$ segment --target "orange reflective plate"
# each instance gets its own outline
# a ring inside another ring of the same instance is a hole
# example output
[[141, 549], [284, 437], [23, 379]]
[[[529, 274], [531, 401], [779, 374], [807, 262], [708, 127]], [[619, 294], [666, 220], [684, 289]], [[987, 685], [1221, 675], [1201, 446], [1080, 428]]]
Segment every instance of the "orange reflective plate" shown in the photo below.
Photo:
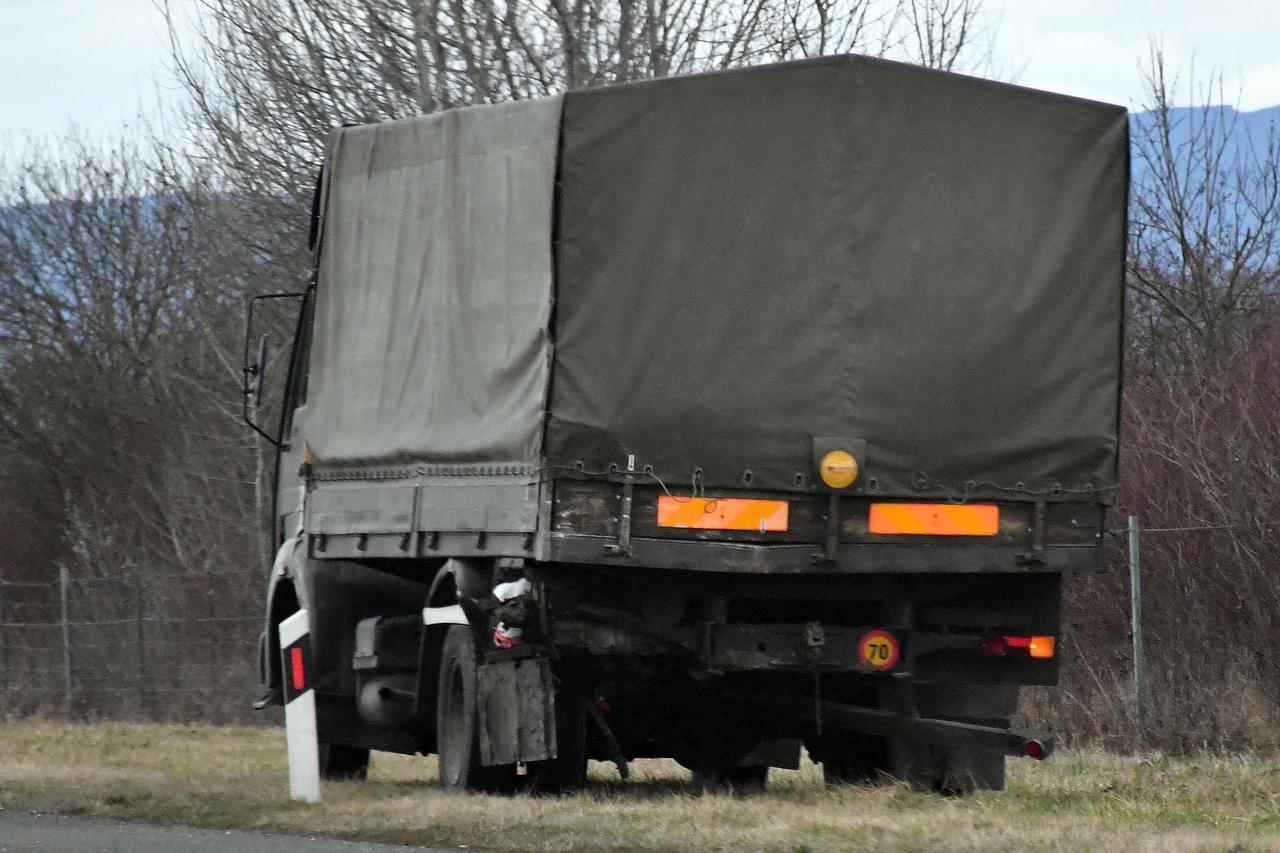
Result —
[[997, 505], [975, 504], [873, 503], [870, 507], [869, 529], [872, 534], [934, 535], [939, 536], [993, 536], [998, 532], [999, 512]]
[[659, 527], [694, 529], [729, 530], [766, 532], [785, 532], [788, 528], [788, 505], [787, 501], [743, 499], [716, 499], [693, 497], [679, 497], [664, 495], [659, 498], [657, 518]]

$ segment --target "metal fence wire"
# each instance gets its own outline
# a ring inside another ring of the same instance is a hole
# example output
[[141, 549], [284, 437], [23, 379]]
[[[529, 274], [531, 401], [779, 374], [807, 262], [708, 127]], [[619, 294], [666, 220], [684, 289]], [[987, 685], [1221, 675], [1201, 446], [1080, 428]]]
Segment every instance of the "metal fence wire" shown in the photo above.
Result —
[[[153, 573], [124, 569], [101, 574], [80, 574], [64, 566], [57, 581], [35, 582], [0, 579], [0, 713], [17, 716], [56, 711], [74, 717], [229, 722], [251, 721], [251, 704], [257, 693], [257, 645], [263, 625], [262, 599], [266, 578], [261, 570], [178, 573]], [[1143, 710], [1152, 690], [1145, 677], [1139, 543], [1144, 536], [1222, 530], [1250, 525], [1184, 525], [1143, 528], [1136, 516], [1129, 517], [1127, 526], [1131, 635], [1131, 710], [1137, 747], [1141, 748], [1144, 733]], [[1252, 526], [1270, 527], [1280, 522], [1266, 521]]]
[[257, 685], [257, 644], [264, 620], [260, 603], [266, 577], [261, 570], [168, 574], [127, 571], [83, 577], [64, 566], [54, 582], [0, 581], [0, 711], [10, 717], [57, 711], [71, 717], [224, 722], [249, 722]]

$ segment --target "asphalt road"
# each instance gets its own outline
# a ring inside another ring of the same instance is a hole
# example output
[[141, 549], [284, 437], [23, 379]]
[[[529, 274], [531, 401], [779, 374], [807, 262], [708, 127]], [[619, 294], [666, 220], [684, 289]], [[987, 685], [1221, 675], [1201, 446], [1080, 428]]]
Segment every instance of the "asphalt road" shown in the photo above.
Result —
[[267, 834], [254, 832], [214, 830], [177, 826], [161, 826], [4, 810], [0, 810], [0, 853], [167, 853], [306, 853], [407, 853], [411, 851], [446, 852], [441, 848], [407, 847], [381, 844]]

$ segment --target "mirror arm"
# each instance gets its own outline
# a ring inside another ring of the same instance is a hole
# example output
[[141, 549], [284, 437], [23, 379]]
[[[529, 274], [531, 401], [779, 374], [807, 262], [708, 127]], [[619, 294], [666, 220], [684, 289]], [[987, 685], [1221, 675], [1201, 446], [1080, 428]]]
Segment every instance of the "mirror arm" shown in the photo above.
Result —
[[251, 364], [249, 360], [250, 356], [250, 339], [254, 311], [259, 301], [287, 298], [303, 298], [308, 291], [266, 293], [252, 297], [247, 307], [242, 363], [242, 420], [252, 429], [277, 449], [283, 449], [282, 442], [262, 429], [251, 416], [250, 400], [253, 399], [255, 411], [261, 401], [262, 387], [265, 379], [266, 341], [267, 336], [263, 334], [259, 344], [258, 360]]

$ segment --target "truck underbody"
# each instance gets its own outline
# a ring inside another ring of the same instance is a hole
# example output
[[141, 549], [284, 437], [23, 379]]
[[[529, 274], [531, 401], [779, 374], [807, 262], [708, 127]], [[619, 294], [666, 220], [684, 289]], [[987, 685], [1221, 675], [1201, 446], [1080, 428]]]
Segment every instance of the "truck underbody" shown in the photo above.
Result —
[[[582, 785], [587, 758], [615, 762], [623, 773], [634, 758], [671, 757], [693, 771], [700, 784], [758, 788], [770, 766], [796, 768], [802, 745], [832, 783], [894, 777], [933, 791], [1002, 787], [1007, 754], [1044, 758], [1053, 750], [1053, 738], [1010, 729], [1020, 686], [1056, 683], [1062, 571], [1094, 569], [1099, 559], [1099, 509], [1088, 505], [1004, 504], [999, 545], [969, 537], [897, 537], [877, 545], [846, 521], [867, 512], [864, 499], [792, 498], [791, 542], [764, 545], [759, 533], [659, 529], [646, 519], [622, 538], [623, 518], [656, 500], [651, 487], [566, 481], [554, 486], [563, 496], [545, 500], [544, 534], [523, 536], [413, 530], [379, 535], [308, 533], [286, 544], [274, 573], [263, 650], [263, 679], [270, 689], [280, 685], [279, 651], [272, 644], [275, 624], [303, 606], [311, 613], [321, 740], [337, 755], [367, 756], [365, 749], [441, 754], [441, 779], [446, 788], [512, 790], [520, 782], [547, 791]], [[430, 556], [430, 549], [464, 537], [471, 553]], [[330, 499], [320, 528], [340, 526]], [[879, 637], [888, 643], [878, 657], [863, 646]], [[364, 556], [409, 543], [399, 556]], [[537, 557], [591, 554], [591, 562]], [[339, 760], [329, 772], [353, 772]]]

